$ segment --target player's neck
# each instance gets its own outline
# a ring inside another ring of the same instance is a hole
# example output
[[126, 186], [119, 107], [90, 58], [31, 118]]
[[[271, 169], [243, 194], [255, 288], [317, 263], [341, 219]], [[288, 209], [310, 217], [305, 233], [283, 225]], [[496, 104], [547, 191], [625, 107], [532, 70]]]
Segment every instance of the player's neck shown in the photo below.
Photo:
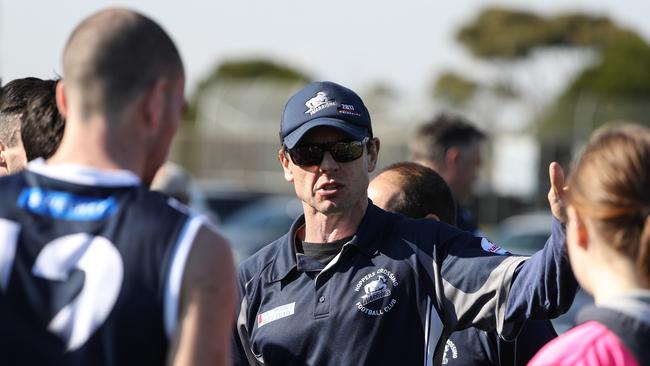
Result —
[[325, 214], [317, 211], [310, 207], [305, 207], [305, 224], [303, 233], [298, 233], [301, 240], [314, 243], [324, 243], [331, 242], [351, 236], [355, 234], [363, 218], [368, 205], [367, 199], [364, 199], [349, 209], [339, 213]]
[[106, 127], [106, 122], [100, 119], [94, 119], [78, 123], [67, 123], [65, 132], [59, 148], [56, 152], [46, 163], [51, 164], [74, 164], [106, 170], [130, 170], [140, 177], [143, 164], [143, 158], [137, 154], [136, 147], [128, 141], [133, 141], [129, 137], [122, 140], [111, 137]]

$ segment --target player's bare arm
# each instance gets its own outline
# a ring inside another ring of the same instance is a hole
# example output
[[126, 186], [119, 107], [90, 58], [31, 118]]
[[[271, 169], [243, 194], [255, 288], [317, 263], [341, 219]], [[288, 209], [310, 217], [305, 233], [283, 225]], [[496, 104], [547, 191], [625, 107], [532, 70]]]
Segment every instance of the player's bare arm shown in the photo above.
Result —
[[220, 235], [204, 225], [199, 231], [188, 257], [182, 282], [182, 287], [179, 302], [179, 322], [169, 357], [168, 365], [226, 365], [230, 363], [230, 347], [229, 330], [233, 327], [234, 315], [235, 291], [234, 266], [232, 256], [226, 240]]

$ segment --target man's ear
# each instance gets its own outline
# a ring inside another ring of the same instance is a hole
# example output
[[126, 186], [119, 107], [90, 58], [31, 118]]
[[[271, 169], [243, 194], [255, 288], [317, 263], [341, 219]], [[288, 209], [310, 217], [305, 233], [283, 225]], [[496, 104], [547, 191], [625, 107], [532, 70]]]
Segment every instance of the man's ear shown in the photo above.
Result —
[[8, 175], [9, 171], [6, 154], [7, 154], [7, 146], [2, 143], [0, 143], [0, 176]]
[[376, 165], [378, 161], [378, 154], [380, 146], [380, 142], [379, 138], [374, 137], [376, 138], [373, 138], [369, 141], [367, 151], [368, 149], [368, 171], [369, 173], [374, 171], [376, 167]]
[[67, 118], [68, 109], [67, 102], [67, 97], [65, 93], [64, 86], [64, 80], [59, 80], [56, 85], [55, 94], [56, 104], [60, 114], [65, 118]]
[[289, 166], [290, 164], [289, 157], [288, 157], [286, 152], [284, 149], [280, 149], [278, 153], [278, 158], [282, 166], [284, 174], [284, 177], [287, 182], [293, 182], [294, 178], [291, 170]]
[[2, 167], [6, 167], [6, 147], [4, 144], [0, 142], [0, 166]]
[[151, 128], [156, 128], [159, 126], [164, 115], [167, 101], [167, 94], [171, 85], [167, 79], [158, 79], [155, 83], [149, 90], [145, 97], [143, 105], [144, 118], [147, 126]]
[[447, 149], [447, 150], [444, 157], [444, 161], [446, 169], [453, 168], [451, 167], [455, 167], [459, 164], [460, 154], [460, 149], [457, 147], [451, 147]]

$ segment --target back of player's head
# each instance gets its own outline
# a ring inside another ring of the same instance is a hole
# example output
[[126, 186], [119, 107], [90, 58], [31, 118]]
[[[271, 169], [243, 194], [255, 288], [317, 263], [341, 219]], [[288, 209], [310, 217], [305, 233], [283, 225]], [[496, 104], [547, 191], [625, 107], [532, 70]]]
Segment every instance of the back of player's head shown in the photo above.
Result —
[[438, 162], [442, 162], [447, 151], [451, 147], [467, 145], [485, 139], [485, 134], [464, 118], [458, 115], [442, 113], [429, 122], [418, 127], [414, 136], [409, 143], [409, 148], [411, 156], [411, 160], [426, 160]]
[[86, 117], [93, 114], [118, 115], [141, 92], [152, 86], [156, 81], [162, 78], [173, 79], [183, 74], [183, 67], [179, 52], [171, 39], [159, 25], [147, 17], [131, 10], [113, 8], [101, 11], [87, 18], [73, 31], [66, 44], [63, 57], [64, 79], [69, 96], [78, 99], [81, 116]]
[[650, 283], [650, 132], [647, 128], [631, 124], [625, 124], [619, 126], [602, 128], [595, 132], [581, 156], [577, 161], [568, 182], [569, 189], [568, 200], [580, 214], [592, 220], [595, 228], [603, 237], [605, 242], [636, 264], [640, 276]]
[[455, 225], [456, 211], [454, 199], [450, 189], [442, 177], [433, 170], [417, 163], [411, 162], [400, 162], [384, 168], [375, 179], [387, 174], [393, 175], [402, 193], [394, 199], [387, 203], [387, 207], [382, 207], [388, 211], [397, 212], [413, 218], [423, 218], [431, 214], [435, 215], [442, 221], [451, 225]]

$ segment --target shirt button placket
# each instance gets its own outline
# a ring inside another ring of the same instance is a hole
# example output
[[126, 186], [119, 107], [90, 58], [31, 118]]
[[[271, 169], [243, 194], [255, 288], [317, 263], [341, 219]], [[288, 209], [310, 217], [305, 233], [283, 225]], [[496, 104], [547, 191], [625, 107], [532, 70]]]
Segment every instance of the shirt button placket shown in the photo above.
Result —
[[314, 316], [317, 318], [325, 317], [329, 315], [329, 307], [330, 302], [329, 295], [329, 281], [316, 288], [315, 305], [315, 309]]

